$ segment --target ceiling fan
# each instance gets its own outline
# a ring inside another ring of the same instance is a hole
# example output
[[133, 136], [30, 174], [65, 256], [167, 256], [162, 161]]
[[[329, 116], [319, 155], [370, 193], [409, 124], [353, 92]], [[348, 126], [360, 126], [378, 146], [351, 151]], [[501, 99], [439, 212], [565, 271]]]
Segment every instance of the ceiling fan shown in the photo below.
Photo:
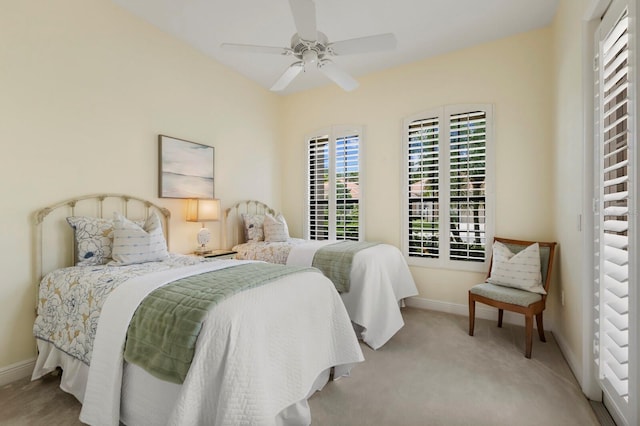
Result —
[[394, 49], [396, 45], [396, 39], [394, 34], [388, 33], [334, 42], [330, 42], [325, 34], [317, 30], [315, 4], [313, 0], [289, 0], [297, 32], [291, 39], [291, 47], [287, 48], [229, 43], [224, 43], [220, 46], [225, 49], [253, 53], [275, 54], [294, 57], [298, 60], [291, 64], [269, 90], [276, 91], [282, 91], [306, 68], [315, 66], [327, 77], [347, 92], [358, 88], [358, 82], [350, 75], [335, 65], [329, 57], [353, 54], [375, 52]]

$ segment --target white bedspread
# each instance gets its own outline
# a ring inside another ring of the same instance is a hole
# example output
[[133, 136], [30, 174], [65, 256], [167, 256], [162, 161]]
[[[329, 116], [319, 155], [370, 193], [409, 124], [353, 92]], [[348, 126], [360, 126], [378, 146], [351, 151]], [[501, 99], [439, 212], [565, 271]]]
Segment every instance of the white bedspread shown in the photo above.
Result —
[[311, 266], [313, 261], [314, 256], [317, 250], [327, 245], [339, 242], [335, 240], [320, 240], [318, 241], [309, 241], [299, 245], [292, 247], [287, 258], [286, 264], [291, 265]]
[[[418, 295], [415, 283], [402, 254], [396, 247], [386, 244], [379, 244], [360, 251], [354, 255], [350, 277], [350, 292], [340, 294], [342, 299], [352, 321], [363, 328], [361, 332], [361, 337], [372, 349], [377, 349], [384, 345], [404, 324], [399, 307], [399, 301], [407, 297]], [[290, 252], [286, 263], [291, 265], [310, 266], [316, 251], [321, 247], [334, 241], [311, 241], [307, 243], [294, 246]]]
[[[177, 397], [167, 399], [176, 403], [169, 410], [168, 424], [189, 425], [274, 424], [277, 415], [285, 408], [305, 398], [319, 375], [333, 365], [347, 365], [364, 360], [343, 304], [331, 282], [316, 271], [290, 275], [266, 285], [242, 292], [221, 302], [209, 314], [204, 322], [190, 370], [182, 386], [174, 385]], [[123, 370], [122, 354], [128, 323], [143, 297], [159, 286], [182, 277], [228, 266], [239, 261], [218, 261], [148, 275], [130, 280], [113, 291], [103, 306], [96, 336], [84, 401], [80, 420], [93, 425], [117, 425], [120, 418], [120, 398]]]

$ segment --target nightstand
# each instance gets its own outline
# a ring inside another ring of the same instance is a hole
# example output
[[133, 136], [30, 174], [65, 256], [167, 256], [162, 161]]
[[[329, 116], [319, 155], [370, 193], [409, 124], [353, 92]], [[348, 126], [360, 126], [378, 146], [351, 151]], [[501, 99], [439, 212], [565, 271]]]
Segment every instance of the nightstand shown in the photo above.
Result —
[[237, 252], [235, 251], [223, 249], [215, 249], [217, 250], [213, 250], [209, 253], [202, 255], [201, 256], [208, 259], [218, 259], [216, 260], [225, 259], [233, 259], [235, 255]]

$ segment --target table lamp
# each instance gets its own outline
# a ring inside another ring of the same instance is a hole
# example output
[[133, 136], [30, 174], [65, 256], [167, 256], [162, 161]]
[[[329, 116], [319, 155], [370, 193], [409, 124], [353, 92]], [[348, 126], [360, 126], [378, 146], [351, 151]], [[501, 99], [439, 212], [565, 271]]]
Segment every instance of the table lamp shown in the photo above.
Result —
[[186, 220], [190, 222], [201, 222], [202, 226], [197, 235], [197, 239], [199, 246], [194, 252], [201, 255], [210, 253], [212, 251], [207, 246], [211, 238], [211, 231], [205, 226], [205, 222], [210, 222], [219, 221], [220, 213], [220, 199], [189, 199], [187, 206]]

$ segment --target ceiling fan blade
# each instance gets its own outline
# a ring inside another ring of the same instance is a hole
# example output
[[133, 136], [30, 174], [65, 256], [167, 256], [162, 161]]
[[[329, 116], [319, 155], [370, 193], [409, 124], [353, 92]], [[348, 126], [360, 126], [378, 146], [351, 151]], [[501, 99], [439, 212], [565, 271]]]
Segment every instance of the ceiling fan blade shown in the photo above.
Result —
[[387, 34], [382, 34], [334, 42], [328, 45], [328, 49], [332, 55], [342, 55], [375, 52], [395, 49], [397, 44], [395, 35], [391, 33], [385, 33]]
[[239, 52], [252, 53], [262, 53], [269, 54], [286, 55], [284, 56], [293, 54], [293, 52], [290, 48], [276, 47], [267, 46], [249, 45], [244, 44], [222, 43], [220, 47], [226, 50], [231, 50]]
[[318, 67], [322, 73], [339, 86], [346, 91], [351, 91], [357, 88], [360, 84], [355, 79], [345, 72], [339, 68], [331, 61], [325, 60], [320, 63]]
[[285, 71], [274, 84], [270, 89], [272, 91], [280, 91], [286, 88], [304, 68], [302, 62], [296, 62], [289, 67]]
[[300, 37], [301, 38], [306, 41], [317, 41], [317, 35], [316, 12], [314, 0], [289, 0], [297, 32]]

